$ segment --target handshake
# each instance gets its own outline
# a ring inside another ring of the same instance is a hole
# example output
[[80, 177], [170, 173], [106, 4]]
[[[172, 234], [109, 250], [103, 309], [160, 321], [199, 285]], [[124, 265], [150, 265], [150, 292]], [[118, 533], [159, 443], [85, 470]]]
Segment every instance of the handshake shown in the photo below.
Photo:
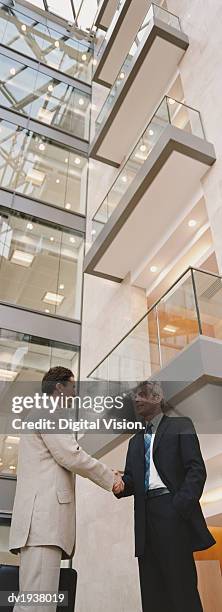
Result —
[[125, 484], [123, 480], [122, 479], [120, 472], [116, 470], [112, 470], [114, 471], [114, 482], [112, 491], [114, 494], [118, 494], [123, 492], [125, 487]]

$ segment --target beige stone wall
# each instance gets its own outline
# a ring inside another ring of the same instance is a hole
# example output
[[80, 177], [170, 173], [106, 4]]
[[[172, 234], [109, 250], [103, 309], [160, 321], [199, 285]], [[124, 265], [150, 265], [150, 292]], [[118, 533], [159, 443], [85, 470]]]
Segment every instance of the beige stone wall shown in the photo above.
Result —
[[181, 78], [185, 95], [185, 102], [190, 105], [200, 110], [207, 139], [215, 145], [217, 160], [214, 166], [208, 171], [203, 180], [203, 189], [210, 222], [219, 269], [222, 273], [222, 131], [222, 114], [221, 110], [222, 88], [222, 75], [221, 71], [222, 61], [221, 29], [222, 17], [222, 5], [221, 0], [167, 0], [168, 9], [180, 16], [182, 26], [190, 41], [190, 45], [180, 65]]
[[[101, 489], [89, 481], [78, 477], [77, 482], [77, 541], [76, 552], [73, 562], [73, 567], [78, 571], [78, 582], [76, 606], [77, 612], [140, 612], [141, 608], [138, 567], [134, 554], [133, 498], [118, 500], [112, 494]], [[126, 449], [129, 442], [125, 442], [117, 449], [108, 454], [103, 459], [109, 466], [122, 468], [124, 464]]]
[[82, 334], [81, 365], [81, 379], [83, 380], [89, 373], [121, 339], [131, 328], [145, 313], [147, 309], [147, 304], [145, 291], [139, 288], [132, 287], [128, 277], [120, 284], [86, 274], [84, 281], [84, 290], [83, 311]]

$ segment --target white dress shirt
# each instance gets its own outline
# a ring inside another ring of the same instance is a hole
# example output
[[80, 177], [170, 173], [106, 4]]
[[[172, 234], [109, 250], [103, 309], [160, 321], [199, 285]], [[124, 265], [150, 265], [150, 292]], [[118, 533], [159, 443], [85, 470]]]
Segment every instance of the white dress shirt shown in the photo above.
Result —
[[149, 485], [149, 489], [162, 488], [167, 488], [165, 484], [163, 483], [155, 466], [153, 459], [153, 449], [154, 441], [157, 429], [163, 416], [163, 415], [162, 411], [161, 413], [152, 418], [151, 422], [153, 426], [152, 429], [152, 434], [150, 450], [150, 470]]

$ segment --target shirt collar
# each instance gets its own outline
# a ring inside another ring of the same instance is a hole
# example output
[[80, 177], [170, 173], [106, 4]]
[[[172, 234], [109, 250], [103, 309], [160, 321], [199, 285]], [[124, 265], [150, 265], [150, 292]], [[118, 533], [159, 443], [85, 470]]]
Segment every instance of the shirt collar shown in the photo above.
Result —
[[[163, 416], [163, 412], [161, 411], [160, 413], [153, 417], [150, 423], [152, 423], [152, 430], [154, 433], [157, 429]], [[148, 423], [148, 421], [146, 421], [146, 426]]]

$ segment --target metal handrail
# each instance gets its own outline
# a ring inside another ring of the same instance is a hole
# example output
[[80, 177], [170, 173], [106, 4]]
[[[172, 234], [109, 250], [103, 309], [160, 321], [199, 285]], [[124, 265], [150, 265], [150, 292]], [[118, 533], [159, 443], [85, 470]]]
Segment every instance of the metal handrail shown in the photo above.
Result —
[[[222, 280], [222, 275], [210, 272], [206, 270], [197, 268], [192, 266], [188, 266], [185, 270], [174, 282], [161, 296], [146, 312], [132, 327], [121, 339], [105, 356], [97, 365], [87, 376], [89, 379], [92, 375], [100, 366], [115, 350], [133, 331], [158, 305], [166, 296], [166, 295], [172, 291], [172, 290], [189, 271], [191, 274], [196, 271], [197, 272], [205, 274], [212, 277], [218, 278]], [[199, 326], [199, 330], [201, 329]], [[201, 330], [200, 333], [201, 336]]]

